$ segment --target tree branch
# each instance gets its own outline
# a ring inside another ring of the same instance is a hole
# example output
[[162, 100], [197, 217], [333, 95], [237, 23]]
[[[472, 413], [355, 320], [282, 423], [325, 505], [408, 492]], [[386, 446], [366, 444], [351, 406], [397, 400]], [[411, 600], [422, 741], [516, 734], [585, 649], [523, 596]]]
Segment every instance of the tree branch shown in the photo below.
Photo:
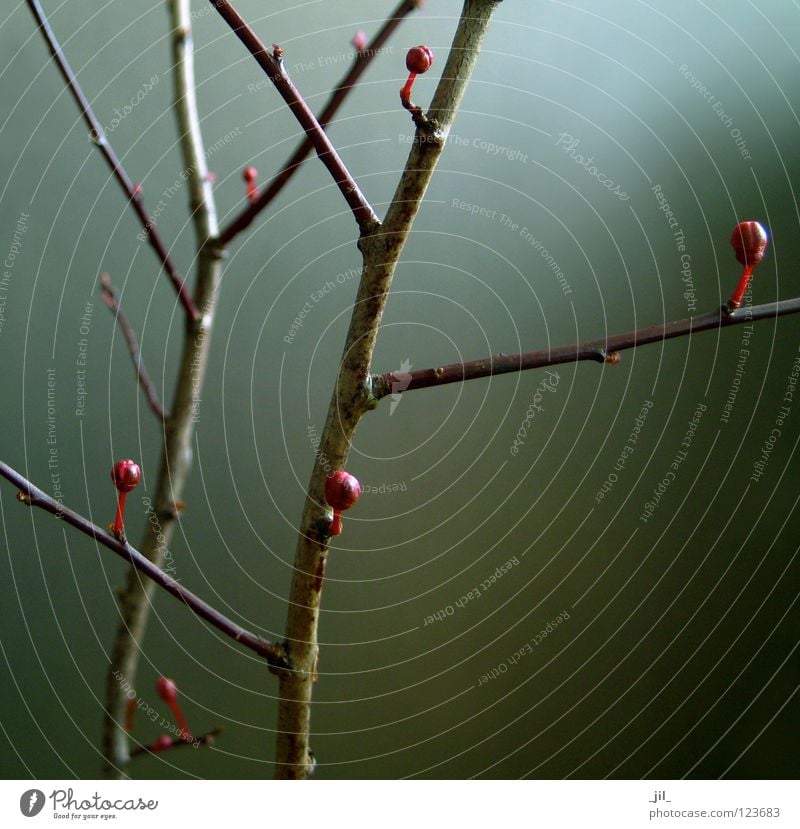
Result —
[[114, 176], [126, 194], [141, 223], [150, 244], [159, 259], [175, 289], [179, 299], [190, 318], [197, 319], [199, 315], [193, 302], [186, 290], [183, 282], [172, 262], [165, 246], [152, 223], [144, 205], [140, 188], [132, 183], [110, 144], [100, 123], [93, 111], [51, 28], [44, 12], [38, 0], [26, 0], [48, 45], [51, 54], [84, 119], [89, 127], [92, 140], [98, 147], [106, 160]]
[[135, 333], [128, 319], [122, 310], [111, 282], [109, 274], [103, 273], [101, 277], [101, 289], [104, 302], [114, 315], [118, 326], [126, 342], [137, 376], [140, 385], [151, 409], [162, 423], [167, 416], [159, 399], [157, 391], [146, 370]]
[[399, 377], [393, 373], [372, 376], [372, 393], [379, 400], [387, 395], [459, 382], [554, 365], [584, 361], [617, 362], [615, 355], [625, 350], [713, 329], [718, 329], [749, 322], [775, 318], [800, 312], [800, 297], [773, 303], [741, 308], [730, 313], [725, 305], [717, 310], [693, 317], [572, 345], [511, 355], [493, 355], [483, 359], [408, 372]]
[[[141, 545], [144, 556], [159, 566], [162, 562], [168, 545], [177, 526], [183, 492], [192, 464], [192, 443], [196, 424], [200, 418], [201, 396], [208, 363], [221, 267], [224, 250], [216, 237], [217, 223], [213, 193], [208, 180], [194, 89], [190, 0], [168, 0], [172, 32], [174, 71], [174, 106], [184, 165], [190, 177], [189, 202], [197, 240], [198, 270], [194, 301], [201, 314], [187, 322], [170, 415], [165, 423], [163, 447], [153, 504], [154, 520], [149, 521]], [[132, 568], [120, 597], [121, 615], [106, 683], [106, 707], [103, 736], [106, 777], [122, 777], [129, 758], [129, 747], [124, 728], [126, 696], [115, 674], [124, 676], [130, 686], [134, 686], [143, 639], [152, 603], [153, 584], [140, 578]]]
[[352, 212], [362, 234], [370, 232], [379, 225], [379, 220], [333, 146], [324, 130], [286, 73], [282, 58], [282, 50], [276, 45], [271, 54], [255, 33], [227, 0], [210, 0], [212, 5], [250, 52], [269, 78], [300, 124], [324, 165], [331, 174]]
[[69, 524], [126, 560], [138, 571], [181, 601], [194, 613], [228, 636], [266, 659], [270, 665], [279, 668], [286, 668], [284, 651], [281, 646], [270, 642], [236, 624], [190, 591], [128, 544], [119, 540], [78, 513], [68, 508], [49, 496], [4, 462], [0, 461], [0, 474], [19, 489], [18, 500], [30, 506], [40, 508]]
[[183, 747], [195, 747], [214, 745], [216, 738], [225, 730], [221, 727], [217, 727], [199, 736], [194, 737], [190, 740], [181, 739], [180, 737], [172, 738], [170, 745], [159, 745], [157, 742], [149, 745], [140, 745], [131, 751], [131, 758], [147, 754], [151, 754], [162, 753], [167, 750]]
[[183, 156], [188, 166], [190, 207], [195, 228], [198, 250], [211, 239], [217, 239], [219, 232], [214, 195], [208, 171], [200, 126], [200, 120], [196, 97], [190, 3], [172, 2], [169, 7], [172, 30], [173, 76], [174, 105]]
[[[359, 52], [349, 70], [333, 91], [318, 119], [320, 125], [324, 130], [333, 119], [376, 55], [409, 13], [421, 6], [422, 0], [401, 0], [399, 5], [385, 22], [369, 44]], [[251, 224], [258, 214], [274, 200], [315, 147], [307, 134], [292, 155], [254, 202], [250, 204], [221, 231], [220, 238], [223, 243], [227, 243]]]
[[331, 399], [304, 508], [295, 559], [286, 630], [285, 645], [292, 670], [281, 675], [276, 768], [277, 778], [306, 778], [314, 767], [309, 746], [311, 700], [318, 653], [318, 619], [328, 551], [331, 511], [326, 503], [324, 490], [327, 473], [344, 467], [359, 419], [377, 403], [370, 391], [369, 372], [378, 330], [394, 272], [423, 197], [441, 153], [478, 56], [480, 46], [498, 0], [465, 0], [448, 59], [434, 96], [429, 118], [431, 132], [421, 140], [419, 130], [383, 225], [370, 235], [363, 235], [359, 243], [363, 259], [362, 275], [347, 337], [338, 379]]

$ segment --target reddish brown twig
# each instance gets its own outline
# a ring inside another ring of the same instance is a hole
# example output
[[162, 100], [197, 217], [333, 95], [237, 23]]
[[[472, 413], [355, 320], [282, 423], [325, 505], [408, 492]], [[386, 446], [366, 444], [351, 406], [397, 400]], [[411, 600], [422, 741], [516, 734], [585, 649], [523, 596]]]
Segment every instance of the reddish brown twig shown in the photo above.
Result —
[[167, 415], [159, 399], [157, 391], [146, 370], [135, 333], [125, 314], [122, 311], [108, 273], [102, 273], [101, 278], [101, 287], [103, 301], [115, 316], [119, 328], [126, 342], [137, 376], [140, 385], [151, 409], [163, 423]]
[[4, 462], [0, 461], [0, 474], [18, 488], [18, 500], [30, 506], [40, 508], [56, 516], [109, 549], [128, 562], [144, 575], [187, 605], [192, 612], [204, 619], [223, 633], [266, 659], [269, 664], [276, 668], [287, 668], [283, 647], [268, 641], [238, 625], [184, 587], [177, 581], [128, 544], [119, 540], [78, 513], [68, 508], [49, 496]]
[[119, 159], [108, 141], [102, 126], [93, 111], [50, 26], [46, 16], [38, 0], [26, 0], [48, 45], [51, 54], [68, 88], [76, 102], [84, 119], [89, 126], [91, 139], [97, 145], [108, 164], [115, 178], [125, 192], [142, 225], [149, 242], [165, 270], [177, 293], [179, 300], [192, 319], [198, 320], [200, 316], [195, 305], [185, 288], [183, 281], [173, 264], [166, 248], [151, 221], [143, 202], [140, 185], [132, 183]]
[[[272, 52], [268, 51], [256, 34], [227, 0], [210, 0], [212, 5], [250, 52], [267, 75], [302, 127], [322, 162], [331, 174], [352, 212], [362, 234], [367, 234], [379, 226], [379, 220], [336, 151], [322, 127], [286, 73], [280, 47], [274, 46]], [[228, 237], [223, 232], [220, 241], [224, 244]]]
[[188, 740], [178, 737], [172, 738], [167, 735], [163, 735], [151, 744], [147, 745], [140, 745], [131, 751], [131, 758], [142, 755], [161, 753], [172, 748], [209, 746], [214, 744], [217, 738], [223, 731], [223, 727], [217, 727], [201, 735]]
[[697, 316], [577, 344], [511, 355], [493, 355], [483, 359], [408, 372], [398, 379], [393, 373], [372, 376], [372, 393], [377, 400], [389, 394], [409, 391], [554, 365], [588, 360], [603, 363], [617, 363], [620, 351], [691, 334], [759, 320], [800, 313], [800, 297], [773, 303], [759, 305], [730, 312], [725, 307]]
[[[334, 118], [349, 94], [356, 85], [372, 61], [393, 33], [411, 12], [422, 5], [421, 0], [402, 0], [373, 38], [363, 49], [358, 51], [351, 67], [332, 92], [329, 99], [318, 118], [320, 126], [324, 129]], [[258, 214], [268, 206], [282, 190], [314, 148], [311, 138], [306, 136], [280, 170], [263, 190], [255, 201], [250, 204], [221, 231], [220, 241], [223, 246], [249, 226]]]

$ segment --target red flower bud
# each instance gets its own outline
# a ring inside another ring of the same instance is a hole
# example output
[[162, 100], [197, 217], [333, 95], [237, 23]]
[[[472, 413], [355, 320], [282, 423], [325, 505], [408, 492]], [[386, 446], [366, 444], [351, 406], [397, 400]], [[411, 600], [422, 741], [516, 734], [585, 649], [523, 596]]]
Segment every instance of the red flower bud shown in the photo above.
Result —
[[336, 510], [343, 511], [352, 507], [361, 495], [362, 489], [360, 484], [356, 478], [343, 470], [340, 470], [327, 477], [325, 487], [326, 501]]
[[433, 51], [428, 47], [424, 45], [420, 45], [412, 48], [407, 52], [406, 61], [406, 67], [410, 73], [419, 74], [427, 72], [433, 63], [434, 57]]
[[166, 735], [160, 735], [150, 747], [150, 751], [153, 753], [158, 753], [172, 747], [174, 743], [173, 739]]
[[111, 470], [111, 477], [118, 491], [122, 493], [126, 493], [132, 491], [139, 484], [141, 476], [141, 471], [139, 466], [133, 460], [125, 459], [117, 462]]
[[170, 705], [177, 697], [177, 687], [174, 681], [163, 676], [159, 676], [156, 682], [156, 689], [160, 697]]
[[367, 36], [363, 31], [359, 30], [354, 36], [351, 42], [356, 51], [362, 51], [367, 44]]
[[763, 259], [768, 239], [766, 232], [762, 226], [756, 221], [748, 221], [740, 223], [735, 227], [730, 240], [737, 259], [744, 267], [738, 283], [728, 302], [728, 310], [733, 311], [740, 307], [743, 298], [749, 284], [754, 267]]
[[163, 676], [159, 676], [156, 682], [156, 689], [160, 697], [168, 704], [174, 715], [178, 723], [180, 730], [180, 739], [186, 741], [191, 741], [191, 736], [183, 713], [177, 700], [178, 694], [177, 687], [174, 681]]
[[758, 264], [763, 258], [766, 249], [768, 238], [764, 229], [757, 221], [746, 221], [738, 224], [734, 230], [730, 240], [735, 252], [737, 260], [744, 266]]
[[254, 166], [246, 166], [243, 171], [243, 178], [246, 184], [246, 193], [248, 200], [251, 204], [258, 200], [259, 190], [257, 183], [258, 171]]
[[419, 124], [422, 119], [422, 110], [411, 103], [411, 91], [417, 75], [427, 72], [433, 63], [434, 55], [429, 47], [421, 45], [409, 50], [406, 57], [406, 66], [410, 74], [406, 83], [400, 90], [401, 104], [412, 113], [415, 123]]
[[343, 470], [338, 470], [327, 477], [325, 485], [325, 494], [327, 502], [334, 510], [333, 520], [329, 530], [331, 536], [339, 535], [342, 529], [341, 512], [351, 508], [358, 500], [362, 491], [362, 487], [356, 478]]
[[123, 522], [126, 494], [131, 491], [140, 483], [141, 473], [140, 467], [133, 460], [125, 459], [117, 462], [112, 468], [111, 477], [118, 492], [117, 505], [115, 520], [111, 528], [115, 537], [120, 540], [124, 540], [124, 526]]

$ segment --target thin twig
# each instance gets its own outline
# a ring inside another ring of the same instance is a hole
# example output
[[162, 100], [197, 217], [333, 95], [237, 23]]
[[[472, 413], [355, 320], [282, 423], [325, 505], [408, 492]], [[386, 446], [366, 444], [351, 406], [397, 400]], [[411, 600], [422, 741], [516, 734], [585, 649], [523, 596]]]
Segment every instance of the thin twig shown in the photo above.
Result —
[[214, 745], [218, 736], [223, 733], [223, 727], [217, 727], [201, 735], [188, 740], [177, 737], [172, 739], [171, 745], [160, 747], [155, 743], [148, 745], [140, 745], [133, 749], [130, 753], [131, 758], [147, 754], [159, 754], [174, 748], [189, 747], [198, 748], [196, 747]]
[[115, 316], [117, 324], [126, 342], [137, 376], [140, 385], [151, 409], [162, 422], [167, 415], [159, 399], [157, 391], [148, 374], [144, 364], [136, 335], [129, 321], [121, 308], [108, 273], [102, 273], [101, 278], [101, 287], [103, 301]]
[[372, 376], [372, 393], [376, 399], [393, 394], [548, 366], [583, 361], [618, 362], [617, 354], [625, 350], [709, 330], [800, 313], [800, 297], [741, 309], [729, 313], [725, 307], [697, 316], [572, 345], [511, 355], [493, 355], [483, 359], [408, 372], [399, 377], [392, 373]]
[[45, 493], [7, 464], [0, 460], [0, 474], [19, 489], [18, 500], [30, 506], [40, 508], [56, 516], [106, 547], [131, 564], [138, 571], [184, 603], [194, 613], [228, 636], [266, 659], [269, 664], [277, 668], [286, 668], [286, 663], [282, 646], [270, 642], [238, 625], [194, 594], [128, 544], [121, 541], [80, 514], [68, 508]]
[[101, 124], [95, 115], [75, 75], [62, 51], [59, 43], [38, 0], [26, 0], [48, 45], [51, 54], [84, 119], [89, 127], [91, 140], [97, 145], [108, 164], [114, 176], [126, 194], [141, 223], [150, 244], [165, 270], [177, 293], [179, 300], [192, 319], [198, 319], [199, 315], [194, 303], [186, 290], [182, 279], [174, 266], [167, 250], [155, 228], [145, 207], [141, 193], [141, 188], [132, 183], [119, 159], [110, 144]]
[[[357, 53], [354, 61], [347, 73], [334, 89], [327, 103], [318, 118], [320, 126], [325, 129], [335, 116], [374, 58], [408, 14], [421, 6], [421, 0], [402, 0], [398, 6], [376, 34], [370, 43]], [[258, 214], [274, 200], [315, 147], [307, 135], [300, 143], [292, 155], [254, 202], [250, 204], [221, 231], [220, 240], [226, 244], [251, 224]]]
[[212, 5], [250, 52], [272, 82], [304, 130], [322, 162], [331, 174], [350, 208], [363, 236], [380, 225], [378, 218], [336, 151], [320, 123], [288, 76], [282, 58], [282, 50], [276, 45], [271, 53], [228, 0], [210, 0]]
[[173, 88], [174, 104], [183, 157], [187, 164], [190, 204], [190, 208], [195, 229], [198, 250], [211, 240], [220, 245], [217, 239], [219, 232], [215, 201], [200, 128], [200, 118], [197, 104], [194, 71], [194, 57], [190, 3], [172, 2], [170, 6], [172, 31], [173, 77]]

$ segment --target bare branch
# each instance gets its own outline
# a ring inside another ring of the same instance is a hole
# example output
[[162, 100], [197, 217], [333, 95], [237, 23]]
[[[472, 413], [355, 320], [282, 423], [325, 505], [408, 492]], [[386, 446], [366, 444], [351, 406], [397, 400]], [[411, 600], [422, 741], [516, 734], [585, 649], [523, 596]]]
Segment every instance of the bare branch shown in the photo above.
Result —
[[236, 624], [198, 597], [128, 544], [119, 540], [78, 513], [66, 507], [45, 493], [4, 462], [0, 461], [0, 474], [19, 489], [18, 500], [30, 506], [40, 508], [56, 516], [106, 547], [131, 564], [138, 571], [184, 603], [191, 611], [211, 624], [223, 633], [266, 659], [270, 665], [280, 669], [286, 667], [283, 647], [270, 642]]
[[[208, 364], [223, 250], [216, 238], [217, 224], [213, 193], [208, 179], [194, 87], [190, 0], [168, 0], [167, 5], [171, 20], [173, 49], [174, 106], [184, 165], [189, 177], [189, 201], [197, 242], [197, 275], [194, 301], [203, 314], [190, 321], [184, 331], [183, 345], [169, 418], [165, 423], [163, 448], [153, 503], [157, 523], [149, 522], [141, 543], [143, 555], [158, 566], [163, 562], [164, 551], [178, 524], [179, 504], [192, 464], [192, 440], [200, 412], [201, 394]], [[103, 733], [104, 775], [120, 778], [129, 759], [128, 742], [123, 728], [126, 700], [122, 684], [114, 677], [121, 674], [130, 685], [134, 684], [151, 605], [152, 583], [142, 580], [132, 568], [120, 596], [121, 616], [115, 639], [106, 685], [106, 709]]]
[[51, 28], [44, 12], [38, 0], [26, 0], [47, 43], [52, 56], [69, 90], [77, 103], [83, 117], [89, 127], [91, 140], [99, 147], [114, 176], [126, 194], [143, 227], [151, 246], [159, 259], [175, 289], [181, 303], [190, 317], [196, 319], [199, 315], [192, 300], [187, 293], [183, 281], [172, 263], [166, 248], [152, 223], [144, 205], [140, 187], [132, 183], [119, 159], [108, 141], [102, 126], [93, 111]]
[[219, 235], [214, 195], [208, 170], [201, 132], [194, 77], [194, 62], [190, 3], [172, 2], [169, 6], [172, 28], [174, 107], [179, 131], [183, 157], [186, 162], [189, 185], [190, 208], [195, 227], [198, 249]]
[[355, 430], [362, 415], [376, 404], [369, 387], [369, 372], [379, 327], [392, 278], [427, 187], [446, 142], [447, 135], [476, 62], [480, 47], [498, 0], [465, 0], [448, 59], [435, 93], [429, 117], [433, 133], [415, 141], [383, 225], [371, 235], [362, 236], [359, 244], [363, 257], [363, 271], [350, 324], [339, 374], [331, 399], [304, 508], [296, 553], [285, 637], [287, 656], [293, 671], [281, 674], [276, 765], [276, 776], [286, 778], [307, 778], [313, 766], [309, 743], [311, 701], [318, 653], [318, 621], [329, 541], [330, 511], [323, 492], [328, 471], [344, 468]]
[[151, 409], [162, 422], [167, 416], [159, 399], [157, 391], [146, 370], [135, 333], [129, 321], [121, 308], [108, 273], [102, 273], [101, 281], [102, 298], [107, 306], [115, 316], [119, 328], [126, 342], [137, 376], [140, 385]]
[[186, 747], [197, 747], [214, 745], [216, 738], [225, 730], [221, 727], [217, 727], [199, 736], [194, 737], [190, 740], [182, 739], [180, 737], [170, 738], [170, 743], [166, 745], [160, 744], [158, 742], [148, 745], [139, 745], [129, 753], [132, 758], [146, 754], [151, 754], [162, 753], [167, 750], [175, 748]]
[[[327, 103], [318, 118], [320, 126], [325, 129], [335, 116], [374, 58], [409, 13], [421, 6], [421, 0], [402, 0], [398, 6], [365, 48], [357, 53], [356, 57], [348, 72], [334, 89]], [[312, 141], [307, 135], [300, 143], [292, 155], [256, 200], [245, 209], [224, 228], [219, 236], [224, 245], [249, 226], [259, 213], [267, 207], [278, 195], [314, 148]]]
[[321, 125], [286, 73], [280, 47], [274, 45], [273, 52], [268, 52], [261, 40], [227, 0], [210, 0], [212, 5], [250, 52], [272, 82], [302, 127], [322, 162], [328, 170], [342, 193], [356, 220], [362, 235], [373, 231], [379, 224], [378, 218], [339, 156]]
[[800, 297], [773, 303], [741, 308], [730, 313], [725, 306], [717, 310], [693, 317], [572, 345], [511, 355], [493, 355], [483, 359], [408, 372], [399, 378], [393, 373], [374, 375], [372, 379], [372, 391], [375, 398], [380, 399], [389, 394], [398, 393], [554, 365], [584, 361], [617, 362], [621, 351], [696, 333], [760, 320], [771, 319], [800, 312]]

